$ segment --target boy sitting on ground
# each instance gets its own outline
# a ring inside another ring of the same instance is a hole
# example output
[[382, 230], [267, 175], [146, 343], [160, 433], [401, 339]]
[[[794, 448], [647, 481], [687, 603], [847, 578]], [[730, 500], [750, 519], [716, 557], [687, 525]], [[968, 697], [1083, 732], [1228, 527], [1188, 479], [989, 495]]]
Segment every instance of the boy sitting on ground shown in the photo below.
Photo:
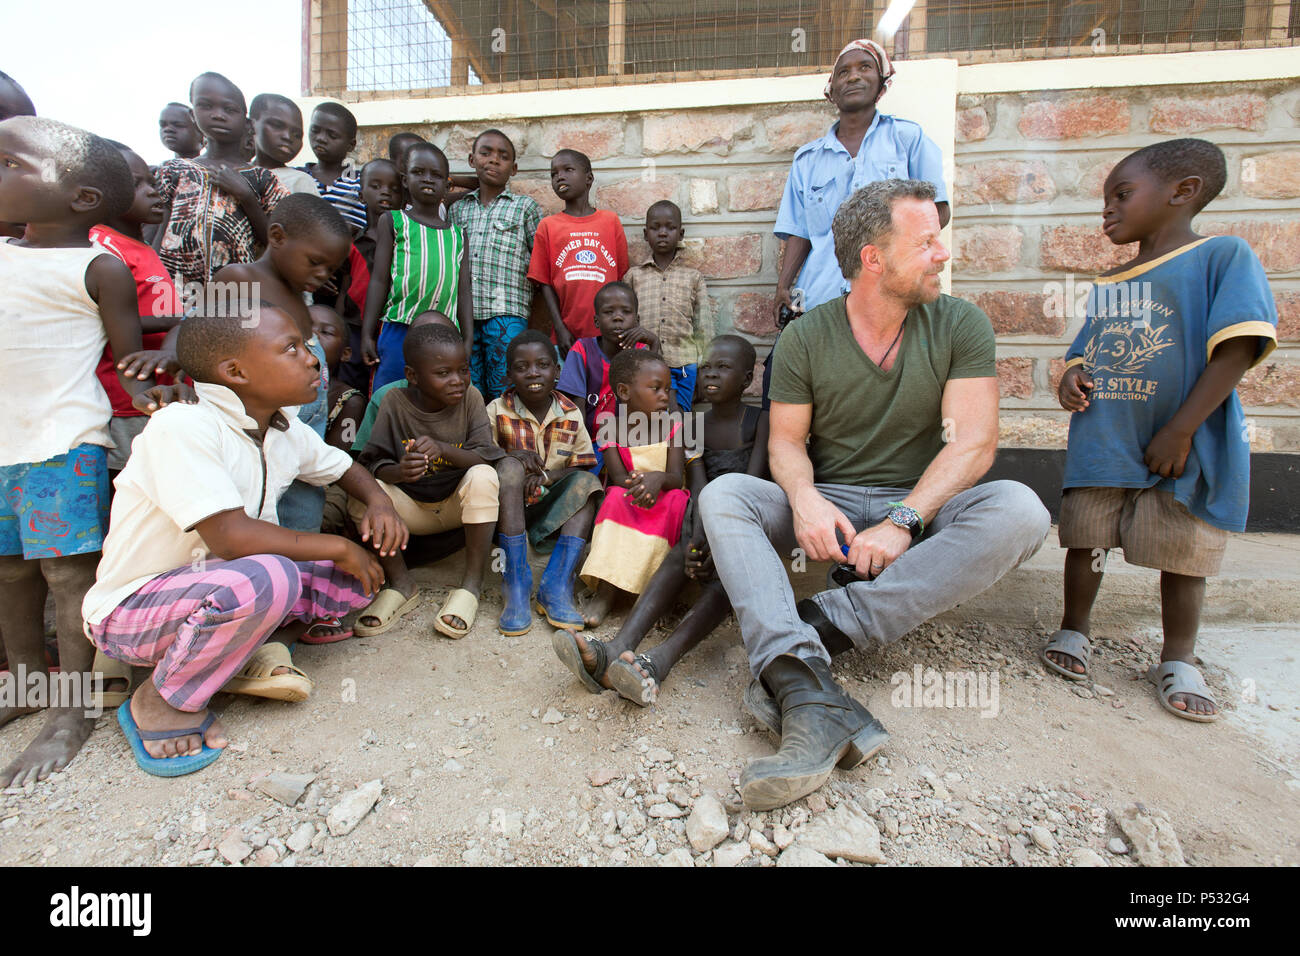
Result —
[[602, 489], [592, 470], [597, 460], [578, 405], [555, 390], [559, 369], [549, 337], [536, 330], [525, 330], [510, 342], [504, 359], [511, 387], [486, 408], [495, 441], [508, 454], [496, 464], [500, 485], [500, 542], [505, 554], [504, 583], [505, 605], [497, 626], [505, 635], [525, 634], [531, 627], [530, 595], [533, 576], [526, 556], [529, 541], [539, 550], [555, 548], [541, 579], [537, 597], [539, 608], [553, 626], [583, 629], [585, 620], [573, 601], [573, 582], [579, 559], [589, 537]]
[[[412, 328], [403, 341], [406, 386], [386, 393], [359, 462], [371, 470], [414, 535], [427, 535], [463, 526], [466, 540], [465, 567], [460, 586], [452, 590], [435, 619], [435, 629], [456, 640], [468, 634], [475, 620], [486, 560], [498, 514], [498, 479], [492, 464], [506, 454], [493, 442], [482, 395], [470, 384], [467, 352], [458, 332], [439, 323]], [[421, 599], [402, 556], [394, 553], [380, 559], [390, 584], [358, 618], [355, 632], [363, 637], [385, 632]], [[357, 521], [363, 509], [361, 502], [349, 502], [349, 515]]]
[[[158, 412], [136, 442], [131, 460], [117, 481], [111, 527], [95, 584], [85, 596], [86, 635], [108, 656], [137, 665], [154, 665], [153, 673], [118, 710], [118, 719], [142, 769], [162, 777], [189, 773], [215, 760], [226, 743], [225, 729], [206, 706], [220, 689], [290, 701], [306, 699], [312, 683], [291, 665], [288, 648], [316, 618], [341, 615], [366, 603], [385, 578], [374, 554], [395, 553], [406, 545], [407, 532], [375, 481], [343, 451], [328, 447], [312, 430], [282, 411], [312, 399], [319, 384], [320, 369], [294, 318], [267, 302], [221, 315], [198, 315], [183, 322], [177, 337], [178, 357], [195, 382], [198, 404], [172, 404]], [[274, 505], [289, 481], [299, 477], [318, 485], [337, 480], [359, 502], [358, 525], [367, 548], [339, 536], [298, 533], [278, 526]]]

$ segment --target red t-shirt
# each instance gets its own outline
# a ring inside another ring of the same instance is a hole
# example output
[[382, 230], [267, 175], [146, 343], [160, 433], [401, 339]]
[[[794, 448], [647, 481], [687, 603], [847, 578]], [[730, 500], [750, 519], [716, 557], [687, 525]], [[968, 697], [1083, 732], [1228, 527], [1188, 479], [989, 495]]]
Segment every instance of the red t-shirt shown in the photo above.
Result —
[[[89, 230], [90, 240], [126, 264], [135, 279], [139, 306], [138, 314], [142, 316], [168, 316], [180, 314], [180, 305], [174, 284], [153, 248], [104, 225], [96, 225]], [[107, 346], [95, 371], [111, 402], [114, 417], [136, 417], [142, 414], [133, 407], [129, 396], [119, 383], [111, 346]], [[143, 334], [143, 348], [147, 350], [160, 348], [166, 336], [165, 332]], [[171, 384], [171, 379], [166, 376], [157, 376], [157, 384]]]
[[592, 215], [580, 218], [561, 213], [542, 218], [533, 243], [528, 279], [554, 288], [560, 307], [562, 321], [575, 339], [597, 335], [594, 319], [594, 297], [602, 286], [622, 278], [629, 266], [626, 236], [617, 215], [608, 210], [598, 210]]

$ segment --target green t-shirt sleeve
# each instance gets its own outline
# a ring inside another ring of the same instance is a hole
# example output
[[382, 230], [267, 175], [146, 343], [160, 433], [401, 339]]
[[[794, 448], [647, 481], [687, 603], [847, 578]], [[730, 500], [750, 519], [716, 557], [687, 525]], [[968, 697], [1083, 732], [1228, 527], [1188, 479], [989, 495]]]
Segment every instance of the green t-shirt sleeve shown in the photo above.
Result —
[[771, 401], [789, 404], [812, 404], [813, 396], [810, 362], [806, 343], [795, 328], [791, 326], [777, 340], [771, 360], [773, 364], [769, 395]]
[[953, 315], [951, 361], [947, 379], [996, 377], [996, 340], [990, 319], [981, 309], [967, 302], [961, 302], [961, 308]]

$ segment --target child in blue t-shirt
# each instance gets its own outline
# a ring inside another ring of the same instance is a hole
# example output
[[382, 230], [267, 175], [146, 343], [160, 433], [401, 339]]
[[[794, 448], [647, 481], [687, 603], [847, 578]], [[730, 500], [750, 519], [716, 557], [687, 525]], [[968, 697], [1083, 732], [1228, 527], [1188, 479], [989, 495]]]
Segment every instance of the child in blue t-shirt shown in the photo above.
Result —
[[1249, 443], [1241, 404], [1235, 390], [1244, 373], [1275, 348], [1277, 315], [1263, 268], [1247, 244], [1235, 236], [1199, 237], [1190, 220], [1223, 189], [1227, 169], [1222, 151], [1202, 139], [1180, 139], [1151, 145], [1128, 156], [1111, 171], [1104, 188], [1103, 231], [1114, 244], [1139, 243], [1136, 258], [1098, 278], [1089, 298], [1086, 322], [1067, 353], [1067, 369], [1058, 388], [1060, 403], [1071, 415], [1059, 535], [1066, 549], [1063, 622], [1043, 652], [1044, 664], [1069, 680], [1086, 679], [1090, 657], [1089, 620], [1109, 548], [1122, 548], [1128, 563], [1160, 569], [1164, 641], [1160, 662], [1149, 670], [1163, 708], [1184, 719], [1206, 722], [1218, 719], [1218, 706], [1193, 661], [1206, 577], [1217, 574], [1229, 531], [1244, 531], [1248, 509]]

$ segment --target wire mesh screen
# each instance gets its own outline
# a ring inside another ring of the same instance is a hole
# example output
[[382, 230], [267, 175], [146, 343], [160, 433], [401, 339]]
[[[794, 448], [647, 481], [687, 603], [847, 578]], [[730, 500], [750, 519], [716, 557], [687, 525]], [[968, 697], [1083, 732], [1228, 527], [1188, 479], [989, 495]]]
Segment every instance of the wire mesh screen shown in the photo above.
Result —
[[[406, 90], [468, 92], [797, 73], [827, 69], [845, 41], [870, 34], [892, 3], [888, 0], [460, 0], [310, 0], [306, 37], [310, 93], [365, 97]], [[1300, 30], [1300, 0], [918, 0], [889, 42], [897, 58], [941, 56], [973, 61], [1294, 45]]]

